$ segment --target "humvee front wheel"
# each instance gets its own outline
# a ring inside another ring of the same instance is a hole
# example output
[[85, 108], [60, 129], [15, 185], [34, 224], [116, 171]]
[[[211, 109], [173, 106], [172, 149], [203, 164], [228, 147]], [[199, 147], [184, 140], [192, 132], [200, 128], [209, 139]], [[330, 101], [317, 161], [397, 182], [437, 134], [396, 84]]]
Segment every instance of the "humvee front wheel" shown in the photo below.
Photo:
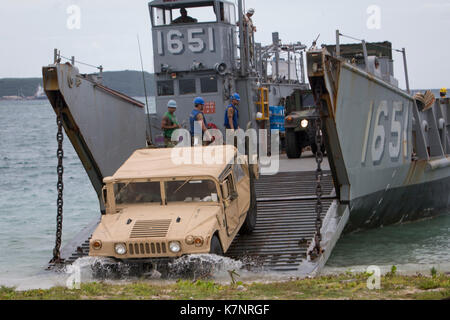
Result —
[[224, 254], [223, 251], [222, 246], [219, 239], [216, 235], [214, 235], [211, 241], [211, 243], [210, 254], [214, 254], [220, 256], [221, 256]]
[[286, 149], [287, 155], [289, 159], [297, 159], [301, 157], [302, 150], [299, 142], [297, 137], [297, 133], [293, 130], [291, 129], [286, 131]]

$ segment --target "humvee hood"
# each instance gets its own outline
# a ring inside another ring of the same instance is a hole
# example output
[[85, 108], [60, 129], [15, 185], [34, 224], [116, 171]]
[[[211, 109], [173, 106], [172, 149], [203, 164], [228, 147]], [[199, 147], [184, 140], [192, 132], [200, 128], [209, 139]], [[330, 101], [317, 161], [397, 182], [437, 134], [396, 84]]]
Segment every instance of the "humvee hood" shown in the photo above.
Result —
[[124, 242], [135, 240], [151, 238], [173, 240], [183, 240], [187, 235], [200, 236], [206, 236], [211, 233], [218, 222], [217, 215], [220, 213], [221, 207], [217, 205], [206, 206], [204, 205], [189, 205], [183, 204], [163, 207], [157, 206], [134, 206], [125, 208], [119, 214], [103, 216], [102, 220], [98, 228], [94, 234], [93, 239], [99, 239], [105, 241]]

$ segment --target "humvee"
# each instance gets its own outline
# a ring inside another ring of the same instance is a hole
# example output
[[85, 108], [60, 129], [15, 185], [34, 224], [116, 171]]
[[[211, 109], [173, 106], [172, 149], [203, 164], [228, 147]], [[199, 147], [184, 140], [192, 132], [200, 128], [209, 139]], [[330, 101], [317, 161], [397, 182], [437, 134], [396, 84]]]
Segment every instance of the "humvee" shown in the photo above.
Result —
[[[316, 135], [316, 112], [314, 106], [300, 111], [293, 111], [285, 118], [286, 138], [286, 152], [289, 159], [296, 159], [301, 157], [303, 149], [310, 146], [313, 154], [317, 153], [318, 148], [315, 141]], [[325, 153], [325, 148], [322, 144], [321, 152]]]
[[[106, 206], [106, 213], [102, 218], [90, 241], [90, 256], [111, 258], [121, 262], [154, 262], [163, 259], [170, 261], [186, 255], [199, 254], [212, 254], [221, 255], [226, 254], [237, 234], [251, 234], [256, 225], [257, 213], [254, 179], [258, 179], [257, 166], [249, 165], [247, 156], [237, 157], [237, 149], [232, 146], [162, 149], [144, 149], [136, 151], [113, 176], [104, 179], [103, 195]], [[174, 154], [183, 155], [184, 165], [174, 160]], [[214, 159], [208, 161], [206, 155], [213, 155]]]
[[[313, 153], [316, 154], [318, 148], [315, 142], [316, 134], [316, 125], [317, 113], [316, 108], [314, 105], [314, 99], [311, 90], [296, 90], [291, 96], [287, 97], [285, 102], [286, 108], [285, 126], [286, 132], [285, 138], [286, 152], [289, 159], [296, 159], [301, 157], [303, 148], [311, 147]], [[325, 148], [323, 145], [321, 149], [325, 153]]]

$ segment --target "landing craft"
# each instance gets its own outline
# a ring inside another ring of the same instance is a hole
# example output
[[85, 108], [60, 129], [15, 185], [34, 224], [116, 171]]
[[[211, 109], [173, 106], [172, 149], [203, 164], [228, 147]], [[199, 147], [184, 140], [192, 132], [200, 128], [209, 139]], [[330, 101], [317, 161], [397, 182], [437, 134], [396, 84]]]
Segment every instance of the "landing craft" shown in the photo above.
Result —
[[[450, 102], [448, 98], [432, 99], [428, 93], [413, 95], [399, 88], [393, 73], [392, 47], [390, 43], [362, 43], [349, 46], [341, 45], [339, 31], [336, 45], [309, 49], [301, 43], [283, 44], [275, 32], [272, 45], [263, 46], [251, 40], [242, 23], [242, 1], [238, 1], [237, 14], [235, 4], [228, 1], [169, 1], [158, 0], [149, 3], [152, 25], [157, 94], [156, 113], [150, 115], [150, 130], [143, 104], [102, 85], [96, 76], [80, 75], [74, 63], [61, 63], [59, 52], [55, 51], [55, 62], [43, 69], [45, 91], [59, 119], [80, 158], [99, 197], [100, 211], [106, 213], [102, 195], [105, 177], [112, 176], [134, 151], [146, 147], [146, 139], [151, 131], [154, 142], [158, 145], [158, 127], [169, 99], [175, 99], [183, 108], [177, 111], [178, 119], [187, 119], [195, 96], [203, 95], [206, 100], [206, 119], [223, 129], [223, 114], [230, 95], [237, 90], [242, 96], [239, 127], [258, 129], [270, 128], [269, 106], [283, 106], [298, 110], [312, 103], [303, 101], [310, 97], [316, 112], [315, 142], [317, 146], [325, 145], [330, 171], [321, 170], [325, 164], [320, 147], [315, 159], [283, 160], [280, 172], [273, 176], [264, 176], [256, 183], [258, 222], [252, 235], [236, 237], [227, 254], [234, 258], [250, 257], [266, 269], [294, 273], [299, 276], [314, 275], [321, 271], [342, 233], [431, 217], [447, 212], [450, 205], [450, 130]], [[59, 224], [55, 257], [69, 263], [93, 250], [87, 241], [98, 224], [97, 220], [59, 254], [61, 224]], [[181, 7], [196, 16], [197, 21], [184, 24], [173, 24]], [[60, 201], [57, 221], [61, 221], [62, 210]], [[306, 54], [307, 68], [302, 66]], [[310, 85], [305, 82], [306, 70]], [[58, 175], [62, 183], [62, 169]]]

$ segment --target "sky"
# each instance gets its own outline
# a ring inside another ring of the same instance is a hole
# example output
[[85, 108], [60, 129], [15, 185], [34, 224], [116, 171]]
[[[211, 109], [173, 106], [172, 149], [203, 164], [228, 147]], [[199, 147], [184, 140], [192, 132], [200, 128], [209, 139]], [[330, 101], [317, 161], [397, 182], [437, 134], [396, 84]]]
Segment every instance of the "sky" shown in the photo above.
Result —
[[[153, 72], [153, 56], [151, 26], [147, 0], [2, 0], [0, 8], [0, 78], [41, 77], [41, 67], [53, 62], [53, 49], [58, 48], [65, 57], [75, 56], [78, 60], [94, 65], [103, 65], [106, 71], [129, 70], [141, 70], [137, 35], [140, 35], [145, 71]], [[450, 44], [448, 37], [450, 26], [450, 0], [389, 0], [340, 0], [305, 1], [299, 0], [245, 0], [246, 8], [255, 7], [254, 23], [257, 27], [256, 41], [265, 44], [271, 43], [272, 32], [278, 31], [284, 43], [299, 41], [308, 45], [320, 34], [319, 44], [335, 44], [335, 31], [339, 29], [341, 33], [371, 42], [391, 40], [394, 48], [406, 48], [411, 88], [433, 88], [450, 87]], [[405, 87], [402, 56], [395, 52], [395, 75], [400, 81], [400, 86]], [[96, 70], [80, 66], [80, 72], [92, 72]], [[79, 19], [73, 19], [77, 13], [74, 7], [79, 9]], [[353, 41], [341, 39], [344, 43]]]

